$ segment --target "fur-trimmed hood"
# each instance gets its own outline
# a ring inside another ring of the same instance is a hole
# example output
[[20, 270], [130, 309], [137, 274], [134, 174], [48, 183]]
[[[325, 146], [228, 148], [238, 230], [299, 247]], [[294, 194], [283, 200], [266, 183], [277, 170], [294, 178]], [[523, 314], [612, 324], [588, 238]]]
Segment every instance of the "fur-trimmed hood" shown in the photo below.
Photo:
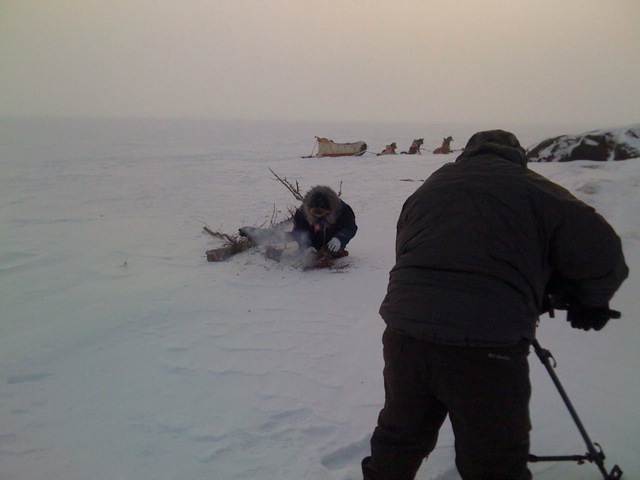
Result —
[[325, 186], [314, 186], [304, 195], [302, 206], [306, 220], [311, 226], [318, 221], [310, 212], [311, 205], [316, 197], [320, 196], [325, 198], [328, 202], [330, 214], [324, 220], [329, 224], [334, 224], [339, 216], [341, 211], [341, 201], [336, 192], [329, 187]]

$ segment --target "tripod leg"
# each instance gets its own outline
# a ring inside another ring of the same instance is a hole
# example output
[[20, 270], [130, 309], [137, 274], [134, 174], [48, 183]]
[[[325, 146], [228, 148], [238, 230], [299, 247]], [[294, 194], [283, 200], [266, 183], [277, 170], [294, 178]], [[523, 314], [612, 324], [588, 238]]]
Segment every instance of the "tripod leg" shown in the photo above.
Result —
[[[536, 353], [549, 373], [556, 387], [571, 415], [586, 444], [588, 451], [587, 459], [596, 463], [605, 480], [615, 480], [621, 478], [622, 472], [616, 464], [610, 474], [606, 472], [604, 465], [604, 460], [605, 456], [600, 446], [592, 442], [585, 429], [581, 421], [566, 392], [560, 382], [553, 368], [555, 367], [555, 360], [550, 351], [542, 348], [537, 340], [533, 340], [532, 344]], [[554, 365], [550, 364], [553, 358]]]

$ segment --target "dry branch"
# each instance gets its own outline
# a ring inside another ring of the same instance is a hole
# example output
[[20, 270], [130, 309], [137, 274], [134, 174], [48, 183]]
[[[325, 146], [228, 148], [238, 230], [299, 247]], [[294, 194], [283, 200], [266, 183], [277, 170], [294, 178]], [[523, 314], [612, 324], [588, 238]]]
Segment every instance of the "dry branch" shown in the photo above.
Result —
[[206, 257], [209, 262], [220, 262], [226, 260], [232, 256], [247, 250], [254, 244], [246, 239], [237, 243], [216, 249], [206, 251]]
[[206, 251], [207, 260], [211, 262], [218, 262], [223, 261], [236, 254], [245, 251], [254, 244], [247, 238], [241, 237], [239, 234], [231, 235], [218, 231], [214, 231], [205, 224], [203, 230], [216, 238], [223, 240], [224, 242], [222, 247], [215, 249]]
[[270, 172], [275, 176], [277, 180], [281, 182], [294, 196], [298, 200], [303, 202], [303, 196], [300, 192], [300, 188], [298, 183], [296, 180], [295, 186], [285, 178], [283, 179], [276, 174], [271, 168], [269, 168]]
[[203, 230], [213, 236], [226, 242], [230, 244], [235, 243], [237, 240], [237, 236], [231, 235], [218, 231], [217, 232], [213, 231], [210, 227], [205, 224], [203, 228]]

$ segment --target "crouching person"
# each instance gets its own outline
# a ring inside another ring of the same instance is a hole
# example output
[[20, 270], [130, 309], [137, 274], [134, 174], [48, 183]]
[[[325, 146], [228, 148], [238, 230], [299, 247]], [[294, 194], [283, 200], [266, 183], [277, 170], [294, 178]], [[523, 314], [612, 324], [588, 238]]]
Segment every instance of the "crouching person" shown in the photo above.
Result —
[[316, 258], [317, 252], [324, 250], [328, 251], [333, 258], [340, 258], [349, 254], [344, 248], [355, 235], [357, 230], [354, 213], [351, 207], [339, 198], [335, 191], [326, 186], [315, 186], [307, 192], [303, 199], [302, 205], [298, 208], [294, 215], [292, 234], [302, 250], [305, 250], [305, 259]]

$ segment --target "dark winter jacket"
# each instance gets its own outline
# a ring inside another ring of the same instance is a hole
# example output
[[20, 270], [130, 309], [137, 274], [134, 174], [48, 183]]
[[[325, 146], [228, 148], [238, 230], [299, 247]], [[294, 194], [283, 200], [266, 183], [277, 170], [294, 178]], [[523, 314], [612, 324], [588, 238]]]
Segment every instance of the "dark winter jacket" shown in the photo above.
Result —
[[619, 238], [605, 219], [562, 187], [527, 169], [525, 152], [512, 134], [499, 130], [474, 134], [461, 156], [432, 174], [404, 204], [397, 226], [396, 264], [391, 271], [387, 294], [379, 311], [387, 325], [400, 333], [444, 344], [467, 346], [490, 346], [514, 344], [523, 338], [534, 339], [537, 318], [545, 309], [545, 294], [553, 274], [556, 286], [571, 294], [575, 301], [585, 306], [605, 306], [628, 274]]
[[[303, 199], [302, 206], [294, 213], [294, 224], [292, 233], [301, 248], [313, 247], [319, 250], [324, 246], [335, 236], [340, 240], [343, 249], [355, 235], [357, 231], [354, 212], [350, 206], [339, 198], [333, 190], [325, 186], [317, 186], [308, 191]], [[310, 208], [318, 199], [329, 211], [329, 215], [323, 219], [315, 218], [311, 213]]]

